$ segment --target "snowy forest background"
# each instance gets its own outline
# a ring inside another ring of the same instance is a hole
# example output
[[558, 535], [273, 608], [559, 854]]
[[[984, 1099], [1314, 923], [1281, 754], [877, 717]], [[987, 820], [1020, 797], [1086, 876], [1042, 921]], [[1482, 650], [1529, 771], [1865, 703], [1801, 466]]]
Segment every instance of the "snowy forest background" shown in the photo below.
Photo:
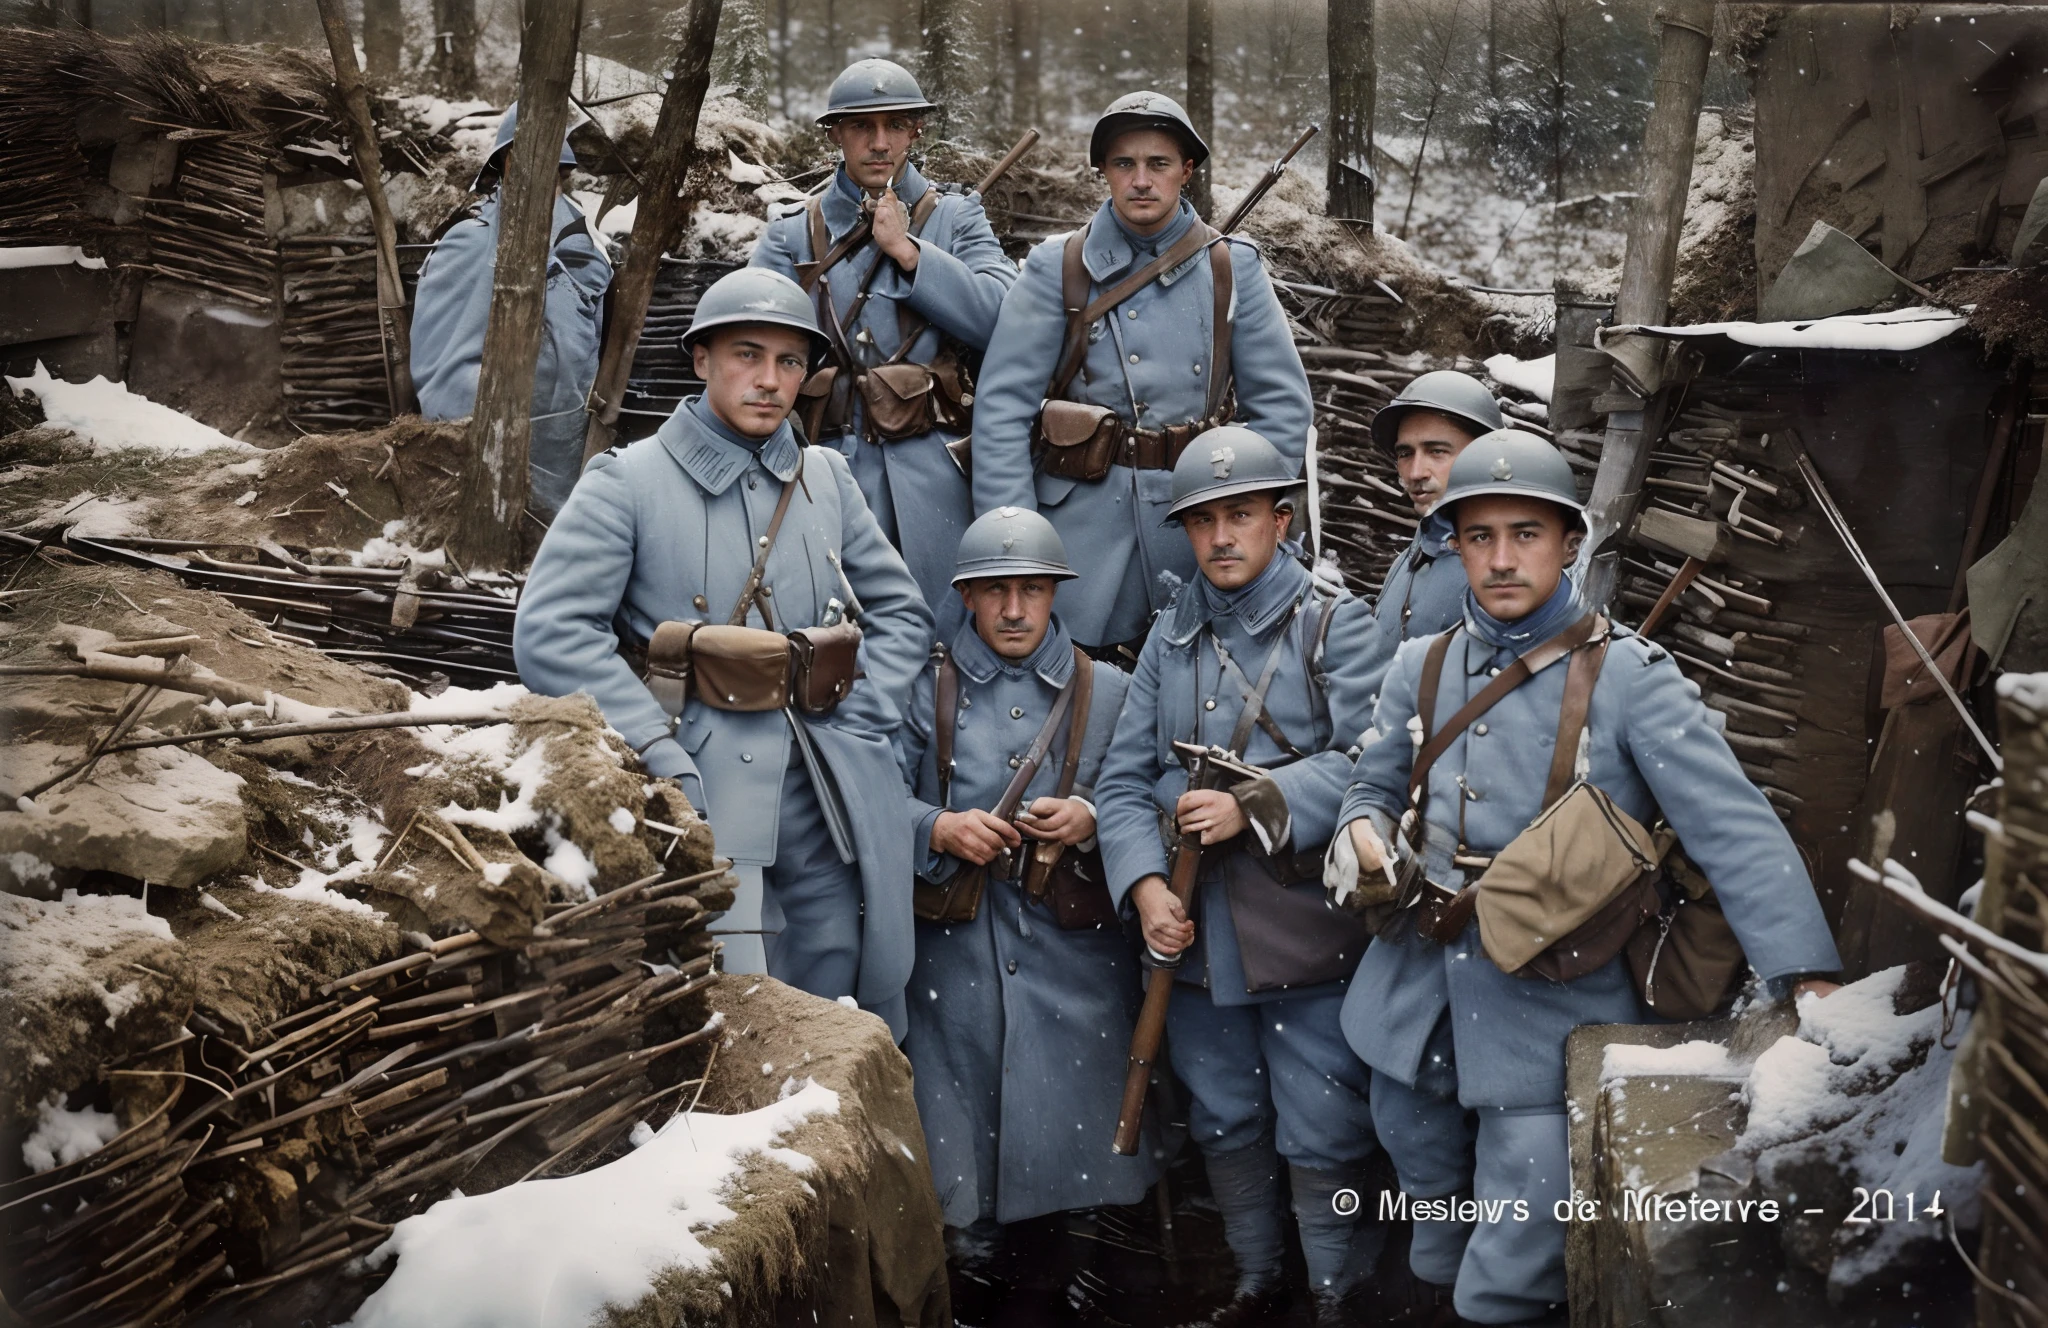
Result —
[[[1656, 54], [1655, 0], [1192, 0], [1213, 9], [1216, 174], [1228, 183], [1249, 181], [1310, 121], [1328, 122], [1331, 14], [1367, 15], [1378, 75], [1373, 164], [1380, 180], [1375, 220], [1438, 266], [1482, 285], [1547, 289], [1554, 277], [1618, 263]], [[879, 54], [906, 63], [949, 113], [935, 131], [953, 140], [996, 151], [1034, 124], [1052, 139], [1048, 149], [1078, 158], [1087, 125], [1108, 100], [1141, 86], [1184, 95], [1190, 0], [724, 0], [713, 79], [763, 118], [800, 131], [822, 107], [829, 81], [848, 60]], [[515, 87], [520, 0], [354, 0], [350, 14], [372, 75], [410, 87], [503, 101]], [[111, 35], [167, 29], [201, 40], [323, 46], [313, 0], [0, 0], [0, 14], [82, 22]], [[616, 92], [616, 62], [652, 74], [667, 67], [682, 23], [682, 5], [664, 0], [584, 0], [585, 97]], [[1705, 101], [1733, 132], [1746, 128], [1748, 90], [1728, 32], [1719, 33]], [[1301, 163], [1310, 179], [1322, 178], [1319, 141]], [[1361, 27], [1354, 18], [1340, 29], [1356, 41]]]

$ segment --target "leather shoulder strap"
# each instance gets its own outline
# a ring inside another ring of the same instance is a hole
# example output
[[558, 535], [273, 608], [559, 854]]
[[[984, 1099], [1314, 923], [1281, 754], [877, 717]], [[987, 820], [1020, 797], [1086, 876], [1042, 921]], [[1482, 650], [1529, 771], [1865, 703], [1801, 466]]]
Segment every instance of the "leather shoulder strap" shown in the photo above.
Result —
[[1557, 738], [1542, 804], [1547, 809], [1572, 786], [1579, 744], [1588, 716], [1592, 697], [1611, 639], [1605, 630], [1605, 619], [1596, 622], [1594, 637], [1584, 647], [1574, 652], [1569, 663], [1562, 703]]
[[1077, 645], [1074, 650], [1075, 666], [1073, 707], [1069, 723], [1067, 747], [1053, 797], [1069, 798], [1075, 784], [1091, 706], [1094, 663]]
[[[1460, 708], [1439, 732], [1429, 733], [1425, 719], [1425, 742], [1413, 761], [1409, 784], [1411, 802], [1426, 783], [1429, 770], [1467, 728], [1510, 692], [1543, 669], [1590, 639], [1599, 616], [1589, 612], [1568, 628], [1521, 655]], [[1438, 638], [1447, 653], [1451, 633]], [[1435, 689], [1432, 685], [1430, 700], [1433, 711]], [[1433, 642], [1430, 653], [1435, 654], [1438, 644]], [[1442, 670], [1438, 661], [1438, 677]]]
[[1443, 669], [1449, 646], [1460, 629], [1455, 626], [1433, 639], [1425, 655], [1423, 671], [1418, 683], [1417, 714], [1421, 722], [1421, 731], [1426, 744], [1432, 733], [1437, 698]]
[[[930, 320], [915, 310], [905, 301], [897, 301], [895, 306], [898, 324], [899, 346], [886, 363], [894, 364], [903, 362], [930, 324]], [[921, 238], [922, 232], [937, 208], [941, 193], [937, 186], [928, 186], [909, 216], [909, 233], [914, 238]], [[870, 272], [869, 280], [887, 258], [879, 257]]]
[[1062, 255], [1062, 305], [1067, 319], [1060, 357], [1046, 394], [1048, 400], [1059, 399], [1075, 376], [1085, 355], [1087, 321], [1084, 317], [1090, 283], [1084, 260], [1087, 226], [1070, 233], [1064, 245]]
[[766, 565], [797, 486], [804, 462], [800, 456], [798, 473], [784, 484], [766, 532], [757, 542], [757, 552], [747, 581], [728, 619], [728, 625], [743, 626], [747, 612], [759, 595], [765, 574]]
[[1073, 702], [1082, 675], [1079, 670], [1059, 692], [1049, 713], [992, 812], [998, 819], [1009, 820], [1014, 816], [1031, 781], [1035, 776]]
[[1086, 351], [1086, 329], [1132, 295], [1218, 239], [1218, 232], [1197, 221], [1181, 240], [1081, 308], [1075, 291], [1086, 292], [1087, 276], [1082, 260], [1087, 228], [1076, 231], [1069, 237], [1063, 259], [1063, 301], [1068, 313], [1067, 334], [1060, 361], [1047, 393], [1048, 399], [1059, 399], [1080, 367]]
[[1234, 267], [1228, 243], [1220, 238], [1210, 246], [1212, 285], [1214, 294], [1213, 315], [1213, 342], [1207, 400], [1203, 418], [1214, 421], [1231, 386], [1232, 321], [1230, 316], [1234, 290]]
[[935, 646], [938, 667], [935, 684], [934, 746], [941, 807], [950, 810], [950, 797], [954, 766], [955, 727], [959, 696], [959, 675], [953, 659], [944, 646]]
[[830, 256], [829, 233], [823, 211], [821, 195], [812, 195], [806, 202], [806, 211], [811, 263], [799, 272], [800, 284], [807, 293], [814, 290], [829, 264], [824, 260]]

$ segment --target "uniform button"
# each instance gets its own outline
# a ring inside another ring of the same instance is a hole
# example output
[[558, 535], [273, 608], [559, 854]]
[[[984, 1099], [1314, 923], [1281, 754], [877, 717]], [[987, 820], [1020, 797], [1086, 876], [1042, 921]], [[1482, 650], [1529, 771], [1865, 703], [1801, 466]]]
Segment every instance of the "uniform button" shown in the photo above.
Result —
[[970, 697], [963, 697], [961, 702], [962, 708], [971, 708], [972, 702]]
[[750, 475], [747, 479], [747, 487], [751, 490], [758, 489], [758, 484], [756, 478]]
[[1134, 365], [1140, 363], [1140, 358], [1137, 354], [1133, 353], [1128, 356], [1128, 362]]
[[1020, 707], [1013, 707], [1010, 713], [1013, 719], [1019, 719], [1023, 718], [1025, 711]]
[[1008, 764], [1011, 769], [1017, 769], [1021, 767], [1021, 760], [1019, 756], [1014, 755], [1009, 758]]
[[699, 594], [693, 597], [692, 603], [694, 608], [700, 612], [708, 611], [708, 602], [705, 595]]
[[760, 590], [762, 596], [772, 598], [772, 586], [767, 586], [763, 585]]
[[1488, 732], [1488, 726], [1482, 722], [1475, 725], [1474, 732], [1479, 736], [1485, 736]]
[[1197, 361], [1193, 366], [1193, 372], [1199, 375], [1202, 371], [1202, 365]]
[[1212, 698], [1204, 701], [1204, 709], [1208, 711], [1213, 711], [1216, 707], [1216, 701]]
[[751, 763], [754, 759], [752, 753], [741, 753], [741, 759], [743, 763]]
[[1501, 670], [1497, 667], [1488, 669], [1488, 677], [1497, 677]]
[[1138, 316], [1138, 312], [1134, 309], [1127, 310], [1127, 318], [1131, 320], [1136, 320]]
[[1014, 959], [1007, 962], [1007, 972], [1011, 975], [1015, 975], [1018, 970], [1018, 963]]

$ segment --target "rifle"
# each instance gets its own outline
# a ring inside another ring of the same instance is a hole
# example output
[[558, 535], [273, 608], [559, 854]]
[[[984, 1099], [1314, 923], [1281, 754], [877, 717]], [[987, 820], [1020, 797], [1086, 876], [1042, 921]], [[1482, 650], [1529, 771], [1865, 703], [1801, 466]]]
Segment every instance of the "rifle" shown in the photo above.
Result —
[[[1144, 1002], [1132, 1036], [1124, 1093], [1111, 1151], [1126, 1157], [1136, 1153], [1150, 1074], [1162, 1043], [1175, 974], [1185, 955], [1185, 950], [1170, 958], [1151, 953], [1154, 965], [1149, 972]], [[1176, 900], [1186, 909], [1196, 887], [1202, 856], [1200, 836], [1181, 833], [1176, 826], [1169, 883]], [[1216, 749], [1175, 741], [1174, 746], [1189, 769], [1189, 790], [1210, 788], [1221, 770], [1212, 758], [1227, 755]]]
[[1286, 172], [1292, 160], [1320, 130], [1319, 124], [1311, 123], [1292, 145], [1241, 199], [1219, 231], [1227, 236], [1237, 229]]

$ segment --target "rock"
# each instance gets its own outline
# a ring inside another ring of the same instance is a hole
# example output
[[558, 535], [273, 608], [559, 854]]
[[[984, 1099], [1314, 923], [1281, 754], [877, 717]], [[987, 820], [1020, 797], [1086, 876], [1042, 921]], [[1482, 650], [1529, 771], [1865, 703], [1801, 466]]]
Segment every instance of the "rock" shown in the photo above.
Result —
[[[32, 812], [0, 810], [0, 886], [36, 888], [35, 875], [52, 882], [95, 870], [166, 886], [186, 887], [239, 864], [245, 855], [245, 826], [240, 795], [242, 779], [179, 747], [162, 747], [114, 754], [103, 759], [88, 780], [41, 796]], [[10, 749], [4, 778], [14, 788], [30, 787], [77, 760], [76, 749], [29, 742]], [[25, 858], [55, 869], [56, 877], [34, 865], [24, 872]]]

